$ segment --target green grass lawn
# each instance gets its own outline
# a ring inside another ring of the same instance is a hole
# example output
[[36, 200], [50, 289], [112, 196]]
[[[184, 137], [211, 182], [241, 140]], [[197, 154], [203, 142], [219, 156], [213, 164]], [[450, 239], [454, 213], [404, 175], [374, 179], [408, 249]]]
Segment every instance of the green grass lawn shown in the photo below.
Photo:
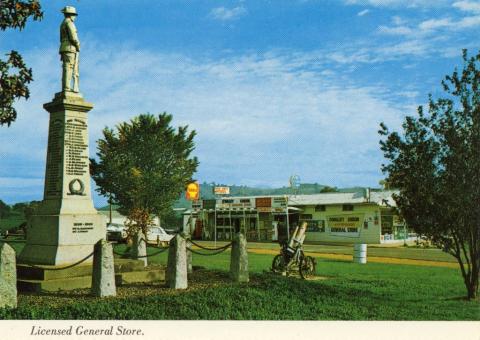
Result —
[[[118, 297], [100, 300], [89, 296], [87, 290], [37, 295], [20, 294], [18, 309], [0, 309], [0, 319], [153, 319], [252, 320], [480, 320], [480, 305], [478, 301], [467, 301], [463, 299], [466, 293], [459, 270], [449, 268], [373, 263], [361, 265], [350, 262], [318, 259], [317, 275], [327, 278], [323, 280], [305, 281], [297, 277], [282, 277], [268, 273], [273, 255], [248, 254], [252, 281], [247, 284], [237, 284], [230, 282], [227, 271], [229, 267], [229, 251], [216, 256], [203, 256], [193, 255], [193, 264], [197, 269], [189, 279], [189, 290], [177, 291], [156, 285], [134, 285], [118, 287]], [[150, 258], [151, 263], [165, 264], [168, 256], [164, 253]], [[120, 244], [115, 250], [122, 252], [126, 247]], [[21, 247], [21, 243], [11, 243], [18, 251]]]

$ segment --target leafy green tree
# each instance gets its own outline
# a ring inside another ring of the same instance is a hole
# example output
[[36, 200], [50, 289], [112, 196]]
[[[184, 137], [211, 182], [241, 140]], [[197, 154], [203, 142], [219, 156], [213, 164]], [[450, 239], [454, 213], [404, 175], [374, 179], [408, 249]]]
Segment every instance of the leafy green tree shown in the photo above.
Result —
[[0, 201], [0, 218], [5, 218], [9, 216], [10, 216], [11, 208], [10, 206], [1, 200]]
[[136, 117], [129, 122], [125, 122], [117, 126], [115, 130], [107, 128], [103, 129], [103, 139], [98, 140], [98, 162], [91, 158], [91, 169], [92, 175], [98, 187], [98, 192], [107, 197], [111, 196], [114, 202], [119, 205], [119, 211], [128, 217], [136, 227], [146, 232], [150, 223], [148, 217], [152, 214], [161, 216], [169, 213], [174, 202], [178, 199], [195, 172], [199, 163], [196, 157], [190, 157], [194, 147], [195, 131], [187, 132], [188, 126], [180, 127], [176, 130], [170, 126], [173, 117], [166, 113], [156, 116], [149, 114], [143, 114]]
[[324, 187], [320, 190], [320, 193], [325, 193], [338, 192], [338, 189], [335, 187], [326, 186]]
[[[28, 99], [30, 95], [28, 85], [32, 80], [32, 70], [26, 66], [20, 54], [13, 50], [8, 53], [5, 61], [0, 58], [0, 126], [6, 124], [9, 126], [17, 118], [17, 113], [13, 105], [15, 100], [22, 98]], [[43, 15], [40, 3], [36, 0], [21, 1], [17, 0], [0, 0], [0, 30], [4, 31], [8, 28], [23, 30], [29, 17], [33, 17], [34, 20], [41, 20]]]
[[403, 124], [403, 137], [396, 132], [390, 132], [385, 125], [381, 124], [380, 134], [384, 136], [380, 144], [388, 163], [382, 165], [382, 169], [388, 176], [386, 180], [391, 186], [399, 189], [400, 193], [395, 197], [399, 211], [409, 226], [418, 233], [426, 236], [437, 246], [455, 257], [459, 264], [469, 300], [478, 296], [479, 284], [480, 249], [480, 53], [468, 58], [467, 51], [463, 50], [463, 69], [459, 72], [456, 68], [452, 75], [447, 77], [442, 82], [446, 97], [434, 100], [430, 94], [427, 112], [421, 105], [418, 109], [418, 117], [407, 116]]

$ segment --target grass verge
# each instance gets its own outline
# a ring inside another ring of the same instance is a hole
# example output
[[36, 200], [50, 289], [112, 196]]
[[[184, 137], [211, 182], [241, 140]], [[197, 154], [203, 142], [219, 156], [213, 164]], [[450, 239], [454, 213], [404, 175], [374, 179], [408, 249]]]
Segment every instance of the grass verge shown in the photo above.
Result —
[[[194, 265], [204, 268], [194, 272], [189, 280], [189, 288], [184, 291], [178, 291], [158, 285], [133, 285], [118, 287], [118, 297], [99, 300], [89, 296], [89, 290], [54, 293], [46, 293], [39, 295], [19, 294], [19, 305], [17, 309], [0, 309], [0, 319], [136, 319], [175, 320], [179, 319], [198, 320], [325, 320], [480, 320], [480, 305], [478, 301], [464, 301], [465, 291], [460, 273], [456, 269], [375, 263], [361, 265], [344, 261], [318, 260], [317, 274], [326, 278], [325, 280], [305, 281], [295, 277], [282, 277], [268, 273], [273, 255], [249, 254], [251, 282], [247, 284], [234, 284], [228, 279], [229, 252], [214, 256], [194, 256]], [[165, 264], [167, 255], [163, 253], [150, 259], [152, 263]], [[116, 248], [121, 251], [123, 246]]]

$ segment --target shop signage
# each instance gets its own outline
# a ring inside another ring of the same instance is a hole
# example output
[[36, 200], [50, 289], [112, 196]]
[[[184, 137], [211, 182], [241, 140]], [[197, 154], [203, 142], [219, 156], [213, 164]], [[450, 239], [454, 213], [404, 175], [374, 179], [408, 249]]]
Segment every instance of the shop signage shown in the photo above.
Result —
[[213, 188], [213, 193], [216, 195], [229, 195], [230, 193], [230, 188], [226, 186], [217, 186]]
[[258, 207], [256, 208], [257, 212], [262, 213], [270, 213], [272, 211], [271, 207]]
[[255, 198], [255, 206], [258, 208], [269, 208], [272, 206], [272, 202], [271, 197], [259, 197]]
[[272, 207], [285, 207], [287, 206], [287, 202], [286, 197], [273, 197]]
[[364, 222], [362, 216], [356, 215], [349, 215], [347, 216], [329, 216], [328, 219], [328, 224], [330, 228], [359, 228], [360, 226], [360, 221]]
[[198, 182], [192, 182], [188, 184], [186, 190], [186, 199], [189, 200], [198, 200], [200, 196], [200, 187]]

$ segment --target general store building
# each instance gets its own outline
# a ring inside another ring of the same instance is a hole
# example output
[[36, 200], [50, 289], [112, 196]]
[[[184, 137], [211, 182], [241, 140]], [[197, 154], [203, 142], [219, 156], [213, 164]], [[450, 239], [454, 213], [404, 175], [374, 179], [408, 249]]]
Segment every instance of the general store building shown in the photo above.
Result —
[[192, 208], [184, 213], [184, 227], [191, 230], [195, 238], [209, 240], [231, 240], [234, 232], [243, 231], [249, 241], [276, 241], [287, 237], [287, 230], [292, 232], [296, 226], [305, 221], [309, 223], [305, 243], [362, 243], [377, 244], [386, 243], [399, 244], [416, 239], [416, 235], [411, 233], [394, 211], [395, 203], [392, 197], [393, 191], [374, 191], [367, 188], [364, 192], [348, 193], [327, 193], [308, 195], [283, 195], [261, 196], [227, 197], [210, 200], [201, 200], [193, 202]]

